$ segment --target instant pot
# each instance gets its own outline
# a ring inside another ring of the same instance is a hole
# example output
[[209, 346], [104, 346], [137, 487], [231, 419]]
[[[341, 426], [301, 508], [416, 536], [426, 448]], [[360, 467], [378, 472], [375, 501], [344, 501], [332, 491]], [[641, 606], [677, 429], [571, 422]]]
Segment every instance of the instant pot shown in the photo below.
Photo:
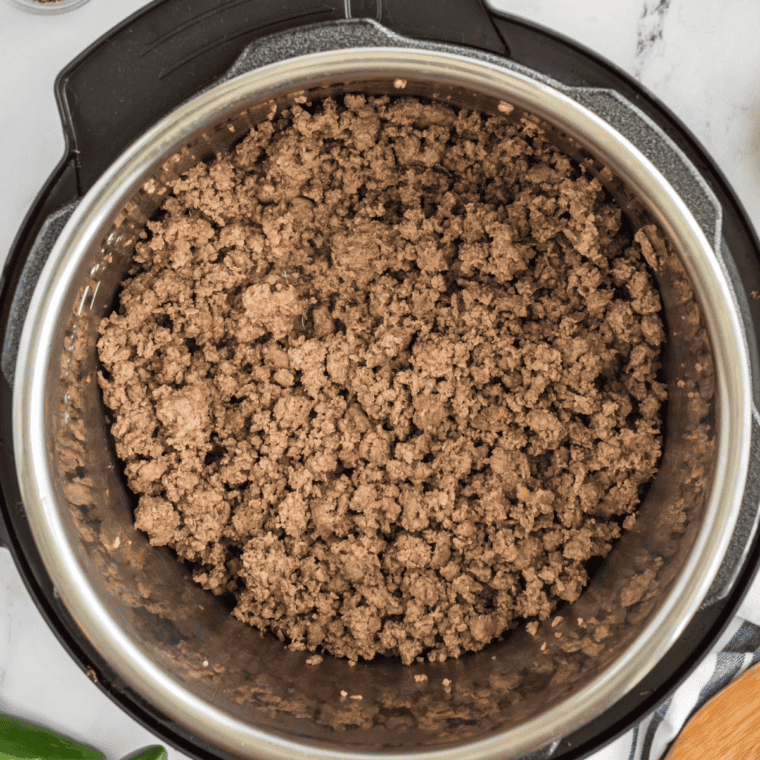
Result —
[[[758, 357], [760, 246], [738, 201], [715, 165], [676, 118], [628, 76], [579, 46], [524, 21], [493, 12], [477, 0], [428, 3], [409, 0], [227, 0], [157, 0], [98, 41], [62, 72], [55, 85], [67, 144], [66, 155], [37, 197], [16, 239], [2, 279], [0, 386], [0, 542], [9, 548], [31, 594], [63, 645], [109, 696], [161, 739], [198, 758], [412, 757], [417, 758], [581, 758], [606, 744], [657, 707], [709, 650], [737, 609], [757, 567], [760, 489]], [[225, 153], [273, 108], [347, 92], [417, 96], [533, 122], [616, 198], [633, 229], [649, 229], [644, 253], [660, 285], [668, 338], [663, 374], [668, 387], [664, 456], [634, 527], [621, 538], [578, 600], [558, 611], [561, 621], [544, 621], [533, 637], [523, 628], [459, 660], [404, 666], [389, 657], [354, 664], [327, 656], [318, 664], [232, 618], [222, 602], [192, 583], [189, 570], [133, 528], [133, 505], [114, 455], [98, 388], [95, 346], [99, 321], [113, 306], [137, 236], [166, 195], [166, 184], [196, 162]]]

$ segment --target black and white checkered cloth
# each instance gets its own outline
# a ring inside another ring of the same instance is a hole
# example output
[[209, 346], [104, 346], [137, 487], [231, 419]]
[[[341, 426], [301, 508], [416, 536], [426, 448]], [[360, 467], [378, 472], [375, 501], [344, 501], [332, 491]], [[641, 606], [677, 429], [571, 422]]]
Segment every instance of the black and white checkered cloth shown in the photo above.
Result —
[[757, 577], [737, 615], [728, 627], [712, 651], [700, 664], [676, 692], [638, 725], [614, 742], [591, 756], [588, 760], [658, 760], [665, 755], [670, 745], [691, 716], [706, 702], [750, 667], [760, 662], [760, 576]]

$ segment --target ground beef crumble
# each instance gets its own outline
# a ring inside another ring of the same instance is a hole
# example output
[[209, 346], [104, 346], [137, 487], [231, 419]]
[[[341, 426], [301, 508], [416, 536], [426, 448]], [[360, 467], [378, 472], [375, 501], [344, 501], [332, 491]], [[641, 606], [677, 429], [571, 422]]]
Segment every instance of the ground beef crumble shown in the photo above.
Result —
[[562, 600], [574, 601], [587, 583], [586, 562], [609, 553], [613, 541], [633, 523], [642, 488], [654, 475], [661, 451], [660, 408], [667, 391], [657, 379], [664, 336], [658, 291], [637, 247], [602, 185], [547, 142], [535, 123], [399, 98], [351, 96], [294, 106], [257, 125], [229, 156], [199, 164], [173, 183], [170, 195], [139, 243], [116, 311], [102, 322], [99, 347], [103, 396], [113, 415], [112, 432], [131, 489], [139, 496], [135, 526], [194, 565], [194, 579], [213, 593], [235, 595], [234, 616], [299, 648], [357, 659], [381, 654], [438, 661], [480, 648], [526, 618], [545, 620]]

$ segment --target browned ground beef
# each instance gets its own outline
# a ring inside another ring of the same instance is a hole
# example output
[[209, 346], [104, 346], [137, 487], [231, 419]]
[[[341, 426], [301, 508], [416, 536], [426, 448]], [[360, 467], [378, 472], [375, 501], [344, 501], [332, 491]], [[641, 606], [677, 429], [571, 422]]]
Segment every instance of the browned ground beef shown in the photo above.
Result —
[[113, 417], [112, 432], [131, 488], [139, 497], [135, 523], [156, 546], [167, 545], [195, 566], [194, 579], [213, 593], [235, 595], [234, 616], [301, 648], [317, 649], [354, 659], [397, 654], [406, 664], [423, 655], [434, 661], [479, 649], [526, 618], [546, 619], [561, 600], [576, 600], [587, 581], [586, 561], [606, 555], [621, 531], [633, 523], [641, 489], [652, 478], [661, 453], [660, 407], [667, 393], [657, 378], [663, 334], [658, 293], [637, 246], [621, 227], [621, 213], [599, 183], [544, 140], [536, 125], [403, 98], [349, 96], [283, 111], [257, 126], [229, 156], [196, 166], [174, 183], [160, 219], [149, 223], [116, 310], [100, 327], [101, 386]]

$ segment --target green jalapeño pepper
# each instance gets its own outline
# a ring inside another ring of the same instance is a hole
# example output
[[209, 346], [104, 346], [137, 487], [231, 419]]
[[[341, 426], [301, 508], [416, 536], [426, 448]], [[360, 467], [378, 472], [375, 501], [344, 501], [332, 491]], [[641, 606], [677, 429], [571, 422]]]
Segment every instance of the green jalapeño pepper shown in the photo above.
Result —
[[[105, 760], [104, 754], [93, 748], [24, 720], [6, 715], [0, 713], [0, 760]], [[124, 760], [167, 760], [168, 754], [162, 746], [153, 745], [129, 754]]]

